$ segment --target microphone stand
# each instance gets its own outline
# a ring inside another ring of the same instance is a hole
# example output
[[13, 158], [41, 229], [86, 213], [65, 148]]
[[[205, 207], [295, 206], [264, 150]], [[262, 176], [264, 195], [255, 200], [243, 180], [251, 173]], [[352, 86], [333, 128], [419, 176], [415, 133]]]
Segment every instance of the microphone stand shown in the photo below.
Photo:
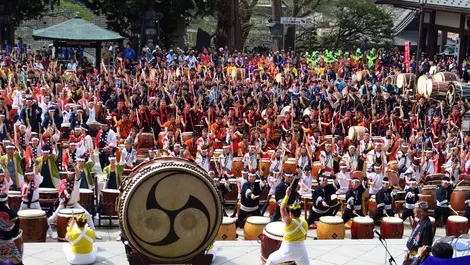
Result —
[[386, 251], [386, 256], [388, 252], [388, 254], [390, 257], [388, 260], [390, 265], [394, 265], [393, 264], [397, 265], [397, 264], [394, 258], [393, 259], [393, 255], [389, 252], [385, 239], [383, 239], [380, 237], [379, 236], [379, 240], [382, 244]]

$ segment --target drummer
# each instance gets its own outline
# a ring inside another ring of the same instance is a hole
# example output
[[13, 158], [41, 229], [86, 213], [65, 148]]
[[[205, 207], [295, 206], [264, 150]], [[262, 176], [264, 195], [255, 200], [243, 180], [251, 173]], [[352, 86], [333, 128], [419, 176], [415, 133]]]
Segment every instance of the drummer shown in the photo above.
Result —
[[125, 147], [121, 149], [121, 159], [120, 164], [124, 164], [126, 169], [131, 169], [136, 165], [137, 161], [137, 151], [133, 148], [132, 144], [133, 144], [132, 140], [126, 138], [125, 143]]
[[256, 181], [256, 173], [248, 173], [248, 182], [245, 182], [242, 187], [241, 192], [240, 206], [240, 210], [238, 218], [238, 224], [240, 228], [243, 228], [247, 217], [250, 215], [253, 216], [262, 216], [259, 207], [259, 198], [263, 190], [265, 185], [265, 181]]
[[[437, 189], [436, 194], [436, 207], [434, 213], [434, 217], [437, 225], [441, 227], [446, 223], [447, 219], [451, 214], [450, 198], [453, 191], [454, 186], [451, 182], [447, 172], [446, 176], [441, 180], [441, 186]], [[440, 222], [442, 216], [442, 223]]]
[[408, 182], [412, 179], [418, 180], [422, 179], [419, 177], [421, 176], [419, 168], [419, 161], [415, 160], [411, 165], [404, 173], [404, 180], [406, 184], [405, 190], [408, 186]]
[[24, 178], [21, 163], [21, 157], [19, 152], [15, 151], [16, 147], [9, 143], [6, 147], [6, 154], [0, 157], [0, 163], [3, 167], [9, 174], [13, 183], [10, 187], [14, 190], [19, 190], [21, 184], [24, 180]]
[[[80, 188], [81, 176], [80, 172], [76, 166], [75, 168], [75, 172], [71, 171], [67, 171], [67, 178], [60, 181], [59, 194], [59, 205], [53, 215], [48, 218], [48, 222], [51, 223], [55, 222], [58, 214], [61, 209], [79, 209], [84, 211], [87, 219], [88, 224], [91, 229], [95, 230], [95, 226], [92, 217], [88, 211], [79, 204], [80, 196]], [[102, 239], [100, 236], [96, 235], [96, 239]]]
[[380, 142], [375, 142], [374, 145], [374, 150], [369, 151], [367, 155], [367, 171], [371, 173], [374, 169], [374, 165], [376, 164], [380, 164], [381, 166], [386, 165], [387, 165], [387, 161], [385, 153], [382, 149], [382, 143]]
[[367, 176], [369, 188], [369, 195], [376, 195], [376, 194], [382, 187], [382, 183], [384, 176], [382, 170], [382, 165], [378, 164], [374, 164], [374, 172], [372, 173], [367, 173]]
[[77, 157], [78, 169], [80, 171], [81, 181], [80, 188], [94, 190], [95, 185], [92, 173], [95, 162], [89, 158], [87, 162], [86, 160], [88, 159], [84, 156]]
[[416, 179], [412, 178], [411, 178], [408, 183], [409, 187], [405, 190], [405, 207], [403, 208], [402, 217], [401, 217], [404, 222], [408, 217], [410, 217], [414, 218], [414, 211], [416, 202], [418, 201], [420, 192], [417, 186], [417, 184]]
[[3, 227], [0, 230], [0, 261], [5, 262], [8, 260], [12, 263], [16, 265], [22, 265], [22, 255], [15, 244], [13, 240], [20, 232], [20, 221], [18, 215], [16, 211], [12, 210], [7, 207], [8, 198], [8, 194], [0, 191], [0, 216], [3, 218], [0, 218], [0, 227]]
[[72, 165], [72, 169], [77, 163], [77, 157], [79, 156], [77, 147], [77, 143], [74, 141], [72, 141], [69, 143], [69, 147], [63, 155], [62, 161], [62, 165], [65, 166], [66, 170], [68, 170], [68, 166]]
[[35, 174], [40, 174], [44, 179], [40, 186], [42, 188], [55, 188], [59, 186], [60, 182], [59, 170], [56, 164], [56, 161], [58, 157], [55, 153], [51, 154], [51, 149], [49, 145], [44, 145], [42, 148], [42, 155], [37, 158], [35, 162], [34, 167]]
[[12, 184], [13, 186], [13, 181], [11, 180], [10, 175], [3, 170], [3, 168], [0, 168], [0, 192], [3, 192], [8, 193], [8, 192], [10, 188]]
[[256, 150], [256, 146], [254, 145], [249, 145], [249, 152], [244, 155], [243, 159], [244, 167], [248, 169], [250, 173], [254, 173], [257, 171], [258, 165]]
[[374, 221], [375, 224], [379, 225], [383, 216], [386, 215], [390, 217], [394, 217], [392, 189], [393, 191], [393, 189], [390, 184], [389, 181], [388, 177], [384, 177], [382, 181], [383, 187], [377, 192], [376, 196], [377, 208], [373, 217]]
[[317, 179], [318, 185], [312, 193], [312, 203], [313, 201], [312, 207], [309, 212], [308, 220], [307, 220], [309, 227], [319, 218], [323, 216], [327, 216], [331, 215], [334, 211], [333, 207], [327, 203], [331, 201], [331, 196], [335, 194], [339, 186], [337, 179], [334, 179], [334, 184], [328, 184], [328, 178], [320, 174]]
[[342, 218], [344, 223], [346, 223], [352, 218], [356, 216], [364, 216], [362, 205], [362, 196], [365, 191], [367, 187], [367, 183], [364, 179], [361, 184], [361, 179], [354, 177], [351, 181], [352, 187], [347, 190], [346, 197], [346, 208], [344, 211]]
[[[33, 170], [28, 169], [25, 173], [26, 180], [22, 183], [21, 188], [22, 202], [19, 211], [29, 209], [41, 209], [39, 201], [39, 185], [43, 182], [43, 177], [39, 174], [34, 174]], [[49, 224], [47, 232], [48, 236], [54, 239], [56, 238]]]
[[41, 157], [41, 148], [39, 144], [39, 138], [35, 136], [32, 139], [31, 143], [26, 148], [25, 156], [26, 168], [32, 168], [34, 164], [34, 162], [40, 155]]
[[340, 186], [338, 190], [337, 189], [336, 194], [346, 194], [348, 190], [350, 185], [351, 177], [349, 170], [348, 172], [348, 167], [346, 164], [342, 163], [341, 165], [340, 163], [340, 172], [336, 174], [336, 179], [338, 179], [339, 185]]
[[109, 157], [110, 164], [104, 168], [103, 173], [105, 174], [106, 178], [106, 189], [119, 189], [120, 186], [122, 182], [122, 178], [123, 170], [125, 166], [125, 164], [117, 164], [116, 161], [116, 157], [112, 156]]
[[106, 122], [105, 122], [101, 124], [101, 129], [97, 134], [96, 138], [95, 139], [95, 146], [100, 149], [99, 150], [99, 158], [100, 164], [102, 169], [104, 169], [109, 163], [108, 157], [114, 154], [116, 146], [117, 146], [117, 141], [115, 132], [112, 130]]
[[[241, 199], [241, 193], [243, 185], [247, 182], [248, 182], [248, 170], [244, 168], [241, 171], [241, 177], [236, 179], [237, 183], [236, 181], [238, 192], [237, 203], [239, 203]], [[233, 218], [236, 216], [237, 212], [235, 209], [233, 213], [231, 216]]]
[[288, 205], [286, 206], [294, 205], [295, 201], [298, 196], [296, 188], [301, 178], [297, 174], [296, 178], [289, 169], [284, 174], [284, 179], [276, 186], [275, 191], [275, 199], [277, 203], [277, 206], [275, 210], [274, 214], [271, 219], [271, 222], [277, 222], [281, 216], [281, 212], [280, 208], [284, 197], [285, 199], [287, 189], [290, 187], [292, 188], [291, 196], [290, 196], [288, 201], [284, 202]]
[[232, 174], [233, 153], [233, 149], [232, 144], [225, 144], [223, 147], [223, 152], [219, 157], [219, 159], [220, 163], [218, 168], [219, 174], [220, 175], [228, 173], [228, 174]]
[[413, 229], [409, 238], [407, 241], [406, 246], [408, 251], [404, 258], [405, 260], [409, 259], [413, 259], [417, 254], [418, 249], [424, 246], [432, 246], [433, 241], [432, 226], [431, 220], [427, 214], [428, 206], [427, 202], [423, 201], [417, 201], [413, 210], [414, 215], [419, 221], [415, 228]]
[[[358, 162], [358, 157], [356, 153], [356, 148], [354, 145], [350, 145], [348, 148], [348, 152], [346, 152], [343, 156], [341, 161], [339, 162], [342, 162], [347, 165], [347, 168], [349, 172], [353, 172], [357, 170]], [[360, 170], [358, 171], [363, 171], [361, 170]]]
[[198, 155], [196, 159], [196, 163], [208, 172], [209, 172], [210, 168], [210, 157], [208, 153], [208, 149], [207, 146], [202, 146], [200, 155]]
[[435, 170], [434, 165], [436, 161], [437, 160], [432, 158], [433, 154], [433, 153], [432, 149], [427, 149], [425, 153], [426, 153], [425, 157], [421, 157], [417, 159], [421, 160], [421, 173], [424, 177], [434, 174]]
[[173, 147], [173, 151], [170, 151], [169, 154], [170, 157], [184, 158], [184, 152], [181, 147], [180, 143], [175, 143]]
[[325, 150], [320, 152], [320, 162], [323, 167], [322, 171], [324, 176], [328, 178], [333, 178], [334, 174], [334, 161], [332, 151], [332, 144], [326, 142], [325, 146]]

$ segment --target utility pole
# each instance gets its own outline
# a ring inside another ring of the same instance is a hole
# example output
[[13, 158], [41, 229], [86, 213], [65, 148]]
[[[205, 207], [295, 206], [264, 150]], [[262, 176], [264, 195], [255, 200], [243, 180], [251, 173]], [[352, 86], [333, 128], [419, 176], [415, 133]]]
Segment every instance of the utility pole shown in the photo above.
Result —
[[[282, 1], [280, 0], [272, 0], [272, 17], [273, 27], [276, 30], [272, 30], [271, 35], [272, 33], [272, 39], [273, 43], [272, 47], [273, 51], [278, 51], [282, 50], [283, 36], [283, 29], [281, 24], [280, 24], [282, 9]], [[278, 32], [273, 32], [275, 31], [280, 31]]]

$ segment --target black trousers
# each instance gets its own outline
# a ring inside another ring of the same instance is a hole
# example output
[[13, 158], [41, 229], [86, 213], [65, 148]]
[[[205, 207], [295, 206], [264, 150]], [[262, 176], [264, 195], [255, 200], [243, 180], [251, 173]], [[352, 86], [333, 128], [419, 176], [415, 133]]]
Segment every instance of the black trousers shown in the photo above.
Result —
[[280, 217], [281, 219], [280, 207], [278, 204], [275, 210], [274, 215], [272, 216], [270, 221], [273, 222], [279, 221]]
[[259, 208], [254, 211], [250, 212], [245, 211], [241, 209], [240, 210], [238, 217], [237, 224], [238, 222], [238, 227], [243, 228], [247, 218], [249, 215], [254, 216], [261, 216], [261, 213]]
[[[384, 217], [383, 208], [377, 208], [374, 215], [373, 219], [375, 224], [378, 225], [381, 223], [381, 219]], [[395, 216], [394, 215], [394, 210], [392, 209], [388, 209], [390, 210], [386, 210], [387, 215], [391, 217]]]
[[309, 214], [307, 221], [307, 222], [309, 226], [312, 224], [321, 217], [324, 216], [334, 216], [338, 210], [333, 208], [323, 214], [316, 213], [316, 212], [312, 210], [314, 209], [310, 209]]
[[[447, 219], [451, 214], [451, 210], [447, 207], [441, 207], [437, 206], [435, 209], [434, 214], [434, 216], [436, 224], [438, 224], [442, 225], [446, 223]], [[440, 219], [442, 216], [442, 222], [441, 224]]]
[[[353, 210], [346, 208], [344, 211], [342, 218], [344, 223], [346, 223], [351, 219], [357, 216], [353, 214]], [[358, 210], [356, 210], [356, 214], [360, 216], [364, 216], [362, 209]]]
[[405, 208], [403, 210], [401, 219], [404, 221], [409, 217], [412, 217], [414, 220], [414, 214], [413, 209], [409, 209]]
[[100, 153], [99, 156], [99, 160], [102, 171], [108, 164], [109, 166], [109, 159], [108, 159], [110, 155], [104, 154], [105, 153]]

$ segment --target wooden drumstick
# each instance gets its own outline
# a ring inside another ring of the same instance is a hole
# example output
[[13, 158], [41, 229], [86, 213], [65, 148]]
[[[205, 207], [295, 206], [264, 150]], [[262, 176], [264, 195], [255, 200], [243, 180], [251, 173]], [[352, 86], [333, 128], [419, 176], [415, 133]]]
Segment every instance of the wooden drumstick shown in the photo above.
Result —
[[456, 187], [460, 185], [460, 184], [466, 180], [463, 180], [465, 179], [461, 180], [456, 184]]
[[387, 213], [385, 210], [385, 215], [388, 217], [390, 217]]
[[459, 215], [452, 207], [451, 205], [447, 206], [456, 214], [454, 215]]
[[431, 197], [431, 195], [428, 195], [420, 194], [417, 196], [422, 197]]

